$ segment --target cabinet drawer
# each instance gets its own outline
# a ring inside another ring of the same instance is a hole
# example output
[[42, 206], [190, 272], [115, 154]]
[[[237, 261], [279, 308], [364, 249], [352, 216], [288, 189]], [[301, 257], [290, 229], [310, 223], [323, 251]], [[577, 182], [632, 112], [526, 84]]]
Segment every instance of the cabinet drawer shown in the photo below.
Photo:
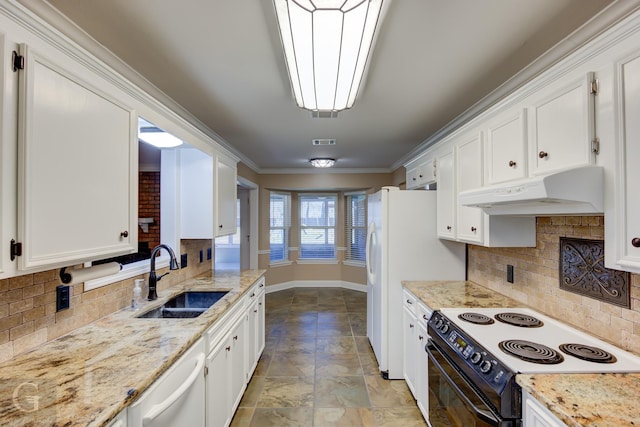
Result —
[[414, 294], [409, 291], [405, 289], [403, 291], [403, 304], [405, 308], [415, 315], [416, 313], [417, 299]]

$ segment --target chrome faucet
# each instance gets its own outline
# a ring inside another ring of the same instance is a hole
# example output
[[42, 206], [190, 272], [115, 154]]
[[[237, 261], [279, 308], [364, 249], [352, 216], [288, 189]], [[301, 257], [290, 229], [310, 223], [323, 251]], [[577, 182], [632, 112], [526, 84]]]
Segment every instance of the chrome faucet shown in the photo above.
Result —
[[173, 250], [168, 246], [164, 244], [160, 244], [153, 249], [151, 253], [150, 265], [149, 282], [149, 287], [148, 300], [153, 300], [157, 299], [157, 295], [156, 288], [157, 282], [161, 280], [162, 277], [170, 273], [167, 272], [156, 278], [155, 265], [155, 260], [157, 252], [163, 247], [169, 254], [170, 258], [170, 270], [176, 270], [180, 268], [177, 262], [175, 254]]

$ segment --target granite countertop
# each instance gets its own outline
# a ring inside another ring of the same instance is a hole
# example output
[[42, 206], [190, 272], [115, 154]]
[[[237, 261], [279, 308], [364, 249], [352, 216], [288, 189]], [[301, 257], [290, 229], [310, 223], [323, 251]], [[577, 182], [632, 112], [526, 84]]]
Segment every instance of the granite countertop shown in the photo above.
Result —
[[637, 401], [640, 396], [640, 373], [627, 374], [569, 374], [555, 375], [551, 374], [517, 375], [516, 380], [519, 385], [567, 425], [571, 427], [615, 427], [640, 425], [640, 410], [637, 405]]
[[[215, 273], [209, 272], [175, 285], [159, 293], [158, 301], [147, 302], [138, 310], [124, 309], [14, 358], [0, 365], [0, 425], [9, 426], [104, 426], [170, 367], [204, 332], [264, 274], [264, 270], [250, 270], [241, 272]], [[187, 319], [133, 319], [136, 315], [161, 304], [172, 296], [185, 290], [213, 290], [230, 290], [221, 300], [197, 318]]]
[[526, 307], [526, 305], [501, 294], [497, 292], [468, 281], [403, 281], [403, 286], [411, 292], [433, 310], [444, 308], [475, 307], [491, 308], [496, 307]]
[[[553, 374], [517, 375], [516, 380], [519, 385], [570, 427], [614, 427], [640, 425], [640, 411], [635, 403], [640, 396], [640, 373], [626, 374]], [[464, 307], [526, 307], [526, 305], [489, 289], [468, 281], [405, 281], [402, 285], [432, 309]]]

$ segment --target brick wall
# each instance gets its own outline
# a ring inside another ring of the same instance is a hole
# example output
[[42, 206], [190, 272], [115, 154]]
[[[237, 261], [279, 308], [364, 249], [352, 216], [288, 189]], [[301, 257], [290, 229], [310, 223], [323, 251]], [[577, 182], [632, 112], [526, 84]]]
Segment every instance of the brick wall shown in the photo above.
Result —
[[[640, 354], [640, 275], [631, 275], [631, 309], [626, 309], [604, 302], [559, 289], [559, 237], [586, 238], [604, 240], [604, 218], [600, 216], [537, 217], [537, 246], [533, 248], [486, 248], [469, 245], [469, 280], [498, 291], [526, 304], [541, 312], [575, 326], [627, 350]], [[506, 264], [515, 266], [515, 283], [511, 284], [506, 281]]]
[[138, 218], [153, 218], [154, 222], [148, 226], [148, 233], [143, 232], [140, 227], [138, 231], [138, 242], [148, 242], [150, 250], [160, 243], [160, 172], [143, 172], [139, 172], [138, 213]]
[[[70, 308], [56, 313], [56, 287], [61, 284], [58, 269], [0, 280], [0, 363], [98, 319], [130, 305], [134, 280], [138, 278], [148, 278], [148, 273], [85, 292], [82, 283], [71, 286], [71, 301]], [[199, 263], [199, 251], [211, 247], [212, 240], [182, 240], [180, 253], [188, 253], [188, 266], [178, 271], [172, 271], [158, 283], [158, 289], [163, 290], [175, 284], [210, 270], [212, 265], [212, 260]], [[146, 285], [143, 289], [143, 296], [147, 295]], [[158, 270], [161, 275], [169, 269]]]

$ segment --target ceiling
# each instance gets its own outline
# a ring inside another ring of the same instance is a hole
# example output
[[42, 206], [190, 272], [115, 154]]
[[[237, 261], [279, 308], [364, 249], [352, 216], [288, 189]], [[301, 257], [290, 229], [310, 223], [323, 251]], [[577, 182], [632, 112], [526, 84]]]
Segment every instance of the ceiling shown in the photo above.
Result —
[[[353, 108], [339, 113], [336, 119], [312, 118], [308, 112], [297, 107], [292, 96], [271, 0], [234, 1], [224, 0], [50, 0], [51, 4], [224, 139], [223, 143], [233, 148], [250, 166], [261, 172], [289, 169], [311, 169], [308, 158], [327, 156], [337, 158], [336, 170], [391, 171], [435, 133], [611, 3], [605, 0], [394, 0], [382, 24], [364, 87]], [[314, 147], [310, 141], [315, 138], [336, 138], [336, 146]]]

